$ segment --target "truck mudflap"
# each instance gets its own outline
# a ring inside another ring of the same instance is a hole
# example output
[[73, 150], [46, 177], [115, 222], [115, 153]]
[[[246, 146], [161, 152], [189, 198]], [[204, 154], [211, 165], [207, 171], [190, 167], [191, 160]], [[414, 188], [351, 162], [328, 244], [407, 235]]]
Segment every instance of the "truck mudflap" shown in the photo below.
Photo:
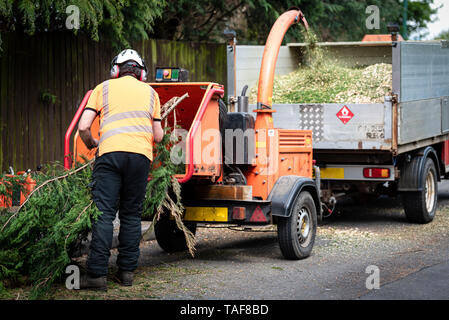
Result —
[[[430, 158], [434, 161], [437, 172], [441, 173], [440, 162], [437, 154], [434, 148], [430, 147], [425, 147], [427, 148], [422, 149], [411, 155], [409, 160], [404, 160], [400, 168], [400, 177], [398, 185], [398, 192], [413, 192], [422, 191], [424, 188], [422, 176], [423, 172], [423, 168], [427, 159]], [[440, 173], [437, 176], [438, 181], [441, 181]]]
[[273, 188], [268, 198], [271, 202], [272, 210], [272, 216], [289, 217], [291, 213], [291, 208], [299, 194], [303, 191], [308, 191], [312, 196], [314, 200], [318, 216], [318, 219], [322, 220], [322, 213], [319, 192], [316, 183], [313, 179], [297, 176], [283, 176], [278, 179]]

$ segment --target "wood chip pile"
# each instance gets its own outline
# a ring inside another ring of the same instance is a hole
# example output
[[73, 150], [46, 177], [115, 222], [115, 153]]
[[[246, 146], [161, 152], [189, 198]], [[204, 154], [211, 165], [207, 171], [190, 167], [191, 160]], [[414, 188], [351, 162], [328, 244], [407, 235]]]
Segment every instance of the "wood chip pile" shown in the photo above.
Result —
[[[355, 103], [359, 104], [370, 103], [383, 103], [385, 96], [391, 95], [392, 87], [392, 64], [377, 64], [361, 68], [351, 68], [340, 65], [337, 61], [330, 60], [306, 66], [301, 66], [295, 71], [289, 74], [275, 77], [273, 92], [273, 104], [324, 103]], [[250, 90], [250, 104], [255, 104], [257, 99], [257, 85]]]

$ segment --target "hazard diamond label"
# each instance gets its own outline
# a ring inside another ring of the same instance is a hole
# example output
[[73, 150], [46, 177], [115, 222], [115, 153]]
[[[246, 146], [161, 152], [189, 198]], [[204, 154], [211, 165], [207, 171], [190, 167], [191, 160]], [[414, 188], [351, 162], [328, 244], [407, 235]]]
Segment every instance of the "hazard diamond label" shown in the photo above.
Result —
[[347, 124], [354, 116], [354, 115], [350, 109], [345, 105], [337, 114], [337, 117], [344, 123], [342, 124]]

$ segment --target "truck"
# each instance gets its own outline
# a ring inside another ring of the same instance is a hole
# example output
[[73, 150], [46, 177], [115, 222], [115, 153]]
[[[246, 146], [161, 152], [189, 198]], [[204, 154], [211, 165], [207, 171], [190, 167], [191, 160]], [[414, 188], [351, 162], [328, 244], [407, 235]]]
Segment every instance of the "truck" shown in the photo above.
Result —
[[[407, 220], [413, 223], [430, 223], [434, 218], [438, 201], [438, 182], [449, 177], [449, 46], [447, 41], [402, 41], [396, 37], [392, 37], [393, 41], [381, 44], [387, 49], [380, 50], [372, 43], [359, 43], [374, 56], [379, 53], [390, 55], [392, 64], [392, 81], [391, 94], [385, 97], [383, 103], [372, 103], [364, 104], [342, 103], [302, 104], [299, 100], [297, 104], [272, 105], [277, 111], [273, 116], [275, 126], [284, 129], [313, 130], [313, 152], [320, 180], [320, 197], [322, 202], [324, 218], [333, 213], [338, 200], [349, 197], [360, 203], [384, 195], [401, 200]], [[375, 57], [378, 62], [386, 57]], [[246, 107], [243, 105], [237, 105], [238, 110]]]

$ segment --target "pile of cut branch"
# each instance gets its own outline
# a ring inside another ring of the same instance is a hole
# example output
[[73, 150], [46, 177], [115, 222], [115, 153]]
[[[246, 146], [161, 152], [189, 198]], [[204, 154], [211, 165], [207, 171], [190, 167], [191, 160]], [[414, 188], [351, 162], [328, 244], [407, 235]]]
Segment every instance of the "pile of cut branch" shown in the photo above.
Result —
[[[37, 186], [22, 205], [15, 211], [7, 210], [0, 211], [0, 296], [8, 296], [8, 289], [21, 285], [31, 284], [32, 289], [29, 297], [33, 299], [47, 297], [53, 284], [64, 276], [66, 266], [72, 263], [71, 256], [81, 242], [86, 240], [93, 223], [101, 213], [93, 202], [89, 187], [93, 166], [93, 160], [68, 171], [57, 163], [48, 166], [42, 171], [32, 174]], [[156, 221], [163, 210], [170, 212], [174, 217], [180, 229], [184, 231], [190, 253], [194, 252], [194, 236], [182, 223], [183, 208], [180, 195], [180, 185], [174, 177], [176, 167], [170, 160], [170, 150], [174, 143], [170, 128], [166, 128], [163, 140], [157, 147], [157, 153], [151, 173], [152, 179], [148, 184], [146, 198], [144, 204], [144, 217]], [[10, 196], [15, 183], [23, 187], [24, 179], [13, 179], [2, 176], [0, 180], [0, 195]], [[166, 117], [187, 95], [173, 99], [162, 108], [163, 116]], [[176, 194], [173, 200], [169, 194]]]

